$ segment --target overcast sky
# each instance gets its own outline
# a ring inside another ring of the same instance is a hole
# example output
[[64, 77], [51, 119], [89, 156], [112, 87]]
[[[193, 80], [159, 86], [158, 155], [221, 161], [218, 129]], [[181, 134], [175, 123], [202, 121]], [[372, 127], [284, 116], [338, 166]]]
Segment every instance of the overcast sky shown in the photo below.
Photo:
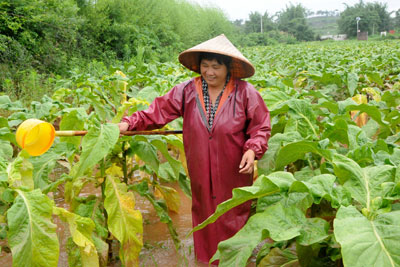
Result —
[[[188, 0], [192, 2], [198, 3], [202, 6], [216, 6], [222, 9], [227, 15], [230, 20], [242, 19], [247, 21], [249, 13], [257, 11], [263, 14], [266, 10], [270, 16], [282, 10], [291, 3], [295, 5], [299, 3], [311, 11], [326, 10], [332, 11], [336, 9], [342, 12], [345, 8], [344, 2], [345, 3], [350, 6], [352, 6], [360, 1], [358, 0], [343, 1], [339, 0], [295, 0], [291, 1], [287, 0]], [[388, 11], [392, 11], [400, 9], [400, 0], [383, 0], [376, 2], [386, 3], [388, 7]], [[374, 2], [376, 1], [364, 0], [364, 2]]]

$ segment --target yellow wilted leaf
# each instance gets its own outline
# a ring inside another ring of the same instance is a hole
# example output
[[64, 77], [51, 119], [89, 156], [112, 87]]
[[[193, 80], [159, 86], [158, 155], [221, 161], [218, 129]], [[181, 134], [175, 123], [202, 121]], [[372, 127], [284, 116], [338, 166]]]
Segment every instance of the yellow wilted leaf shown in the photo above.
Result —
[[253, 183], [258, 177], [258, 162], [256, 159], [254, 162], [254, 168], [253, 179]]
[[183, 150], [180, 150], [179, 159], [180, 163], [181, 162], [187, 176], [189, 177], [189, 175], [188, 171], [186, 158], [185, 154]]
[[352, 100], [353, 100], [358, 104], [366, 104], [368, 103], [367, 96], [362, 94], [358, 94], [354, 96], [353, 95]]
[[371, 87], [365, 87], [367, 88], [363, 88], [362, 91], [363, 92], [367, 93], [368, 95], [372, 96], [372, 99], [378, 102], [381, 101], [381, 96], [379, 92]]
[[107, 169], [105, 173], [107, 174], [105, 175], [110, 175], [116, 177], [123, 177], [123, 173], [122, 168], [116, 165], [116, 163], [113, 163], [112, 166]]
[[306, 83], [307, 77], [303, 76], [304, 77], [299, 77], [297, 78], [295, 83], [294, 84], [295, 88], [303, 87], [305, 84]]
[[[360, 127], [364, 126], [368, 121], [368, 115], [365, 113], [359, 114], [359, 111], [355, 110], [353, 111], [351, 111], [351, 116], [352, 120], [356, 122], [356, 124]], [[358, 94], [351, 98], [358, 104], [367, 104], [368, 102], [367, 96], [362, 94]]]
[[179, 193], [173, 188], [165, 186], [160, 185], [156, 185], [156, 187], [162, 195], [164, 200], [165, 200], [167, 205], [168, 209], [177, 213], [179, 212], [180, 207], [181, 203]]
[[120, 250], [120, 256], [122, 263], [126, 266], [139, 266], [139, 254], [143, 245], [143, 223], [142, 216], [139, 210], [135, 210], [135, 199], [133, 193], [127, 190], [127, 185], [120, 182], [119, 178], [113, 176], [109, 174], [106, 178], [105, 185], [105, 196], [104, 206], [108, 215], [108, 219], [107, 221], [109, 230], [114, 237], [121, 243]]
[[86, 217], [82, 217], [74, 213], [72, 213], [62, 208], [57, 207], [53, 207], [53, 213], [59, 216], [62, 220], [67, 222], [69, 226], [69, 230], [71, 234], [74, 243], [79, 247], [82, 261], [82, 266], [87, 267], [94, 267], [99, 266], [99, 260], [96, 248], [93, 241], [91, 236], [94, 229], [95, 225], [92, 219]]

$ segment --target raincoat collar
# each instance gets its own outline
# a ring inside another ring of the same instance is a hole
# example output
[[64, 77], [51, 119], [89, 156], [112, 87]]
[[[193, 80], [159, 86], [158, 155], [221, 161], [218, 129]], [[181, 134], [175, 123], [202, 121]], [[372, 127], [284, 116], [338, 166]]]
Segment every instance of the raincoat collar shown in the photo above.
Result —
[[[209, 132], [213, 129], [209, 127], [207, 115], [205, 107], [203, 95], [202, 90], [202, 81], [201, 76], [198, 77], [194, 78], [195, 89], [196, 89], [197, 94], [196, 99], [198, 106], [200, 114], [205, 125]], [[232, 76], [226, 86], [222, 96], [220, 100], [219, 105], [216, 112], [213, 126], [214, 126], [218, 118], [218, 114], [220, 110], [222, 110], [226, 101], [233, 91], [235, 86], [235, 80]]]

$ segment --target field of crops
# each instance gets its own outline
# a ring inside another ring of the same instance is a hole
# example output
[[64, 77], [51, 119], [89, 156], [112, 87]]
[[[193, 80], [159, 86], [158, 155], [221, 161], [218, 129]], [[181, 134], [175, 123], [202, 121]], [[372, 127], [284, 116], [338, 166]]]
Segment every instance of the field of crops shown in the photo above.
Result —
[[[271, 113], [272, 135], [267, 152], [257, 165], [257, 178], [253, 186], [234, 190], [232, 199], [221, 204], [212, 216], [194, 230], [213, 222], [228, 209], [249, 200], [256, 202], [255, 212], [243, 229], [230, 239], [220, 243], [215, 259], [220, 259], [220, 266], [246, 266], [250, 257], [256, 258], [257, 266], [399, 266], [400, 220], [400, 90], [400, 41], [356, 42], [311, 43], [242, 49], [244, 53], [256, 66], [256, 75], [248, 80], [259, 89]], [[70, 80], [60, 80], [53, 94], [27, 106], [0, 94], [0, 234], [1, 256], [12, 253], [13, 266], [57, 266], [60, 249], [55, 220], [62, 220], [68, 225], [70, 237], [66, 244], [69, 266], [108, 266], [120, 262], [126, 266], [140, 266], [140, 253], [144, 244], [142, 215], [135, 205], [135, 195], [143, 197], [153, 205], [161, 222], [167, 224], [174, 244], [179, 249], [180, 241], [168, 212], [178, 212], [180, 202], [177, 191], [164, 183], [176, 183], [190, 196], [189, 179], [186, 174], [182, 140], [180, 135], [120, 137], [116, 123], [127, 113], [146, 108], [155, 97], [164, 94], [176, 84], [194, 76], [176, 62], [149, 64], [138, 58], [132, 62], [108, 68], [94, 66], [85, 73], [75, 73]], [[17, 146], [15, 133], [17, 126], [30, 117], [53, 123], [57, 130], [89, 130], [86, 136], [56, 138], [51, 148], [41, 156], [31, 156]], [[169, 124], [165, 129], [181, 129], [181, 119]], [[98, 194], [81, 194], [86, 187], [97, 189]], [[63, 206], [55, 200], [62, 198]]]

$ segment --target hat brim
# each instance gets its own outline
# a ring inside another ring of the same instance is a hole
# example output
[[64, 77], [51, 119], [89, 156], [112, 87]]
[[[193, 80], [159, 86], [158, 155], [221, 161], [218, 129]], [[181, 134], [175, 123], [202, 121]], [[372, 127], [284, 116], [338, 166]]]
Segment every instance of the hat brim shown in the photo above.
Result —
[[181, 64], [187, 68], [195, 72], [200, 73], [200, 64], [199, 59], [200, 53], [205, 52], [219, 54], [231, 57], [232, 59], [230, 70], [229, 70], [232, 76], [238, 78], [247, 78], [253, 76], [255, 72], [255, 69], [248, 59], [244, 57], [236, 47], [228, 40], [224, 34], [218, 36], [193, 47], [182, 52], [178, 57]]
[[189, 50], [182, 52], [179, 56], [179, 60], [182, 65], [191, 70], [195, 72], [200, 74], [200, 64], [199, 59], [200, 53], [205, 52], [219, 54], [231, 57], [232, 61], [230, 69], [230, 73], [233, 77], [240, 78], [247, 78], [253, 76], [255, 72], [253, 65], [249, 62], [244, 61], [243, 59], [237, 58], [227, 53], [221, 53], [221, 51], [206, 50], [202, 49], [202, 50]]

